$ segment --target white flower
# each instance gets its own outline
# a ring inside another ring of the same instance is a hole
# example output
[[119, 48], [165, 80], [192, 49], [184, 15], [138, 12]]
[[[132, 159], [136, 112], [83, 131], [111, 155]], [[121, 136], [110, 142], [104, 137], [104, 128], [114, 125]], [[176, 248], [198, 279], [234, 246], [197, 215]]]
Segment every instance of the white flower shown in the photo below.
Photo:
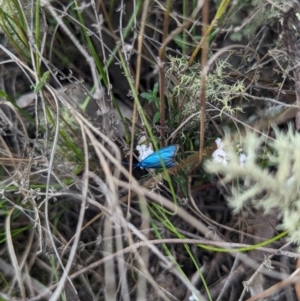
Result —
[[245, 166], [245, 165], [247, 161], [247, 156], [243, 153], [241, 153], [239, 157], [240, 163], [241, 166]]
[[226, 165], [228, 164], [228, 160], [227, 155], [223, 148], [224, 146], [224, 144], [220, 138], [217, 138], [215, 141], [217, 145], [217, 149], [213, 152], [212, 156], [214, 161], [220, 163], [224, 164], [222, 165]]
[[[224, 164], [222, 165], [227, 165], [229, 160], [226, 153], [224, 149], [224, 145], [223, 141], [219, 138], [218, 137], [215, 141], [217, 146], [217, 149], [213, 152], [212, 157], [213, 157], [213, 161], [220, 163]], [[247, 158], [246, 154], [242, 153], [239, 156], [240, 167], [241, 166], [245, 166], [246, 162], [247, 162]]]
[[215, 142], [217, 146], [217, 148], [223, 149], [224, 147], [224, 143], [223, 143], [221, 138], [217, 138], [215, 141]]
[[150, 142], [148, 147], [146, 144], [138, 145], [137, 144], [136, 149], [139, 153], [138, 160], [141, 161], [143, 160], [153, 153], [153, 151], [151, 143]]

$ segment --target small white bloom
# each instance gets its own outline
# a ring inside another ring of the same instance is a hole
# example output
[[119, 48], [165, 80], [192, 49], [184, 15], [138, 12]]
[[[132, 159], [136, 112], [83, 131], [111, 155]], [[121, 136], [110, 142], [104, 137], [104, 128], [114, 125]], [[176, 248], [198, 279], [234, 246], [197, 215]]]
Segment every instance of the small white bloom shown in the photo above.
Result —
[[247, 161], [247, 156], [243, 153], [241, 153], [239, 157], [240, 164], [241, 166], [245, 166], [245, 165]]
[[226, 165], [228, 164], [228, 160], [227, 155], [223, 148], [224, 146], [224, 144], [220, 138], [217, 138], [215, 141], [217, 145], [217, 149], [213, 152], [212, 156], [214, 161], [220, 163], [224, 164], [222, 165]]
[[215, 141], [215, 142], [217, 146], [217, 148], [223, 149], [224, 148], [224, 144], [221, 138], [217, 138]]
[[151, 143], [149, 143], [148, 147], [146, 144], [138, 145], [137, 144], [136, 149], [139, 153], [138, 160], [141, 161], [143, 160], [153, 153], [153, 151]]
[[217, 149], [212, 155], [214, 161], [220, 163], [224, 164], [222, 165], [226, 165], [228, 164], [228, 160], [226, 152], [222, 149]]

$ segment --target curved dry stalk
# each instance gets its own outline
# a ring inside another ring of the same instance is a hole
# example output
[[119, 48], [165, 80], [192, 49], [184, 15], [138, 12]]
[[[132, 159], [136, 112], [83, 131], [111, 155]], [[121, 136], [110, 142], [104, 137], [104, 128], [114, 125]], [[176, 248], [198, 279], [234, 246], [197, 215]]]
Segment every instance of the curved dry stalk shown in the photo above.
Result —
[[18, 283], [22, 298], [24, 300], [26, 299], [26, 295], [25, 288], [22, 277], [21, 272], [21, 270], [18, 261], [13, 244], [10, 225], [12, 213], [13, 213], [14, 209], [13, 209], [9, 211], [9, 212], [6, 219], [6, 228], [5, 226], [6, 237], [8, 249], [12, 263], [13, 266], [15, 271], [15, 275]]
[[[75, 257], [79, 242], [80, 238], [80, 234], [83, 223], [84, 216], [86, 208], [86, 200], [88, 188], [88, 173], [89, 165], [88, 154], [88, 150], [86, 138], [84, 134], [83, 123], [79, 121], [81, 129], [82, 136], [84, 149], [85, 159], [85, 169], [83, 179], [83, 186], [82, 193], [81, 206], [75, 234], [75, 238], [69, 255], [67, 263], [64, 269], [64, 272], [59, 281], [56, 289], [51, 297], [48, 301], [56, 301], [59, 297], [64, 287], [65, 283], [68, 278], [68, 275], [73, 263]], [[76, 288], [73, 286], [74, 290]], [[51, 233], [48, 234], [51, 235]]]

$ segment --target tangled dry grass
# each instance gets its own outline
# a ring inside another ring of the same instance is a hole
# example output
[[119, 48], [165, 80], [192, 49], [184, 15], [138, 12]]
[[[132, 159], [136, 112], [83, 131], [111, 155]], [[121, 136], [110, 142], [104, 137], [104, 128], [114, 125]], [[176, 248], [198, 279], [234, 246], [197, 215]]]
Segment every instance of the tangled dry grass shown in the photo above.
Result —
[[[57, 1], [1, 0], [0, 5], [0, 25], [2, 32], [0, 47], [1, 67], [0, 90], [0, 189], [1, 219], [0, 300], [125, 300], [262, 300], [300, 300], [298, 246], [299, 242], [298, 199], [299, 166], [298, 144], [300, 86], [299, 71], [299, 4], [295, 1], [176, 1], [165, 0]], [[178, 144], [177, 165], [169, 169], [149, 170], [134, 169], [136, 146], [144, 143], [157, 149], [166, 145]], [[217, 136], [225, 142], [218, 145], [220, 162], [211, 162]], [[246, 158], [241, 166], [238, 158], [242, 153]]]

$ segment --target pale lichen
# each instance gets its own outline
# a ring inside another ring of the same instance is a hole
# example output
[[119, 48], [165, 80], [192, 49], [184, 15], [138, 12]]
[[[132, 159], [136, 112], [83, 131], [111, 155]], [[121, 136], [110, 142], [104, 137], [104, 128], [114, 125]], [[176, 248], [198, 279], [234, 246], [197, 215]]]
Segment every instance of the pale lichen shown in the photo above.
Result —
[[234, 142], [227, 137], [224, 148], [228, 158], [228, 164], [224, 165], [211, 160], [206, 160], [205, 167], [208, 172], [222, 176], [222, 183], [231, 185], [231, 194], [228, 198], [229, 205], [233, 208], [233, 212], [236, 213], [242, 210], [249, 203], [268, 212], [275, 207], [283, 214], [282, 224], [278, 227], [289, 231], [290, 238], [295, 242], [300, 244], [300, 220], [299, 216], [300, 202], [300, 140], [300, 135], [290, 127], [286, 133], [275, 129], [275, 138], [273, 139], [258, 135], [251, 132], [247, 132], [244, 138], [239, 138], [239, 143], [243, 144], [243, 151], [247, 156], [247, 160], [244, 165], [239, 164], [239, 154], [235, 151]]
[[[224, 111], [232, 116], [237, 111], [243, 110], [240, 107], [232, 105], [232, 100], [240, 95], [245, 89], [243, 81], [238, 80], [233, 84], [225, 81], [225, 75], [227, 69], [228, 71], [231, 67], [227, 60], [227, 59], [221, 59], [216, 61], [214, 69], [206, 75], [206, 98], [208, 102], [212, 103], [220, 108], [220, 115]], [[185, 73], [181, 73], [182, 67], [187, 65], [187, 58], [183, 57], [170, 57], [170, 66], [167, 71], [170, 79], [174, 73], [178, 79], [178, 83], [174, 83], [173, 92], [173, 96], [177, 97], [184, 94], [186, 98], [182, 112], [182, 115], [189, 116], [199, 110], [199, 101], [200, 93], [202, 88], [201, 83], [201, 78], [202, 72], [200, 64], [196, 63], [191, 66]]]

